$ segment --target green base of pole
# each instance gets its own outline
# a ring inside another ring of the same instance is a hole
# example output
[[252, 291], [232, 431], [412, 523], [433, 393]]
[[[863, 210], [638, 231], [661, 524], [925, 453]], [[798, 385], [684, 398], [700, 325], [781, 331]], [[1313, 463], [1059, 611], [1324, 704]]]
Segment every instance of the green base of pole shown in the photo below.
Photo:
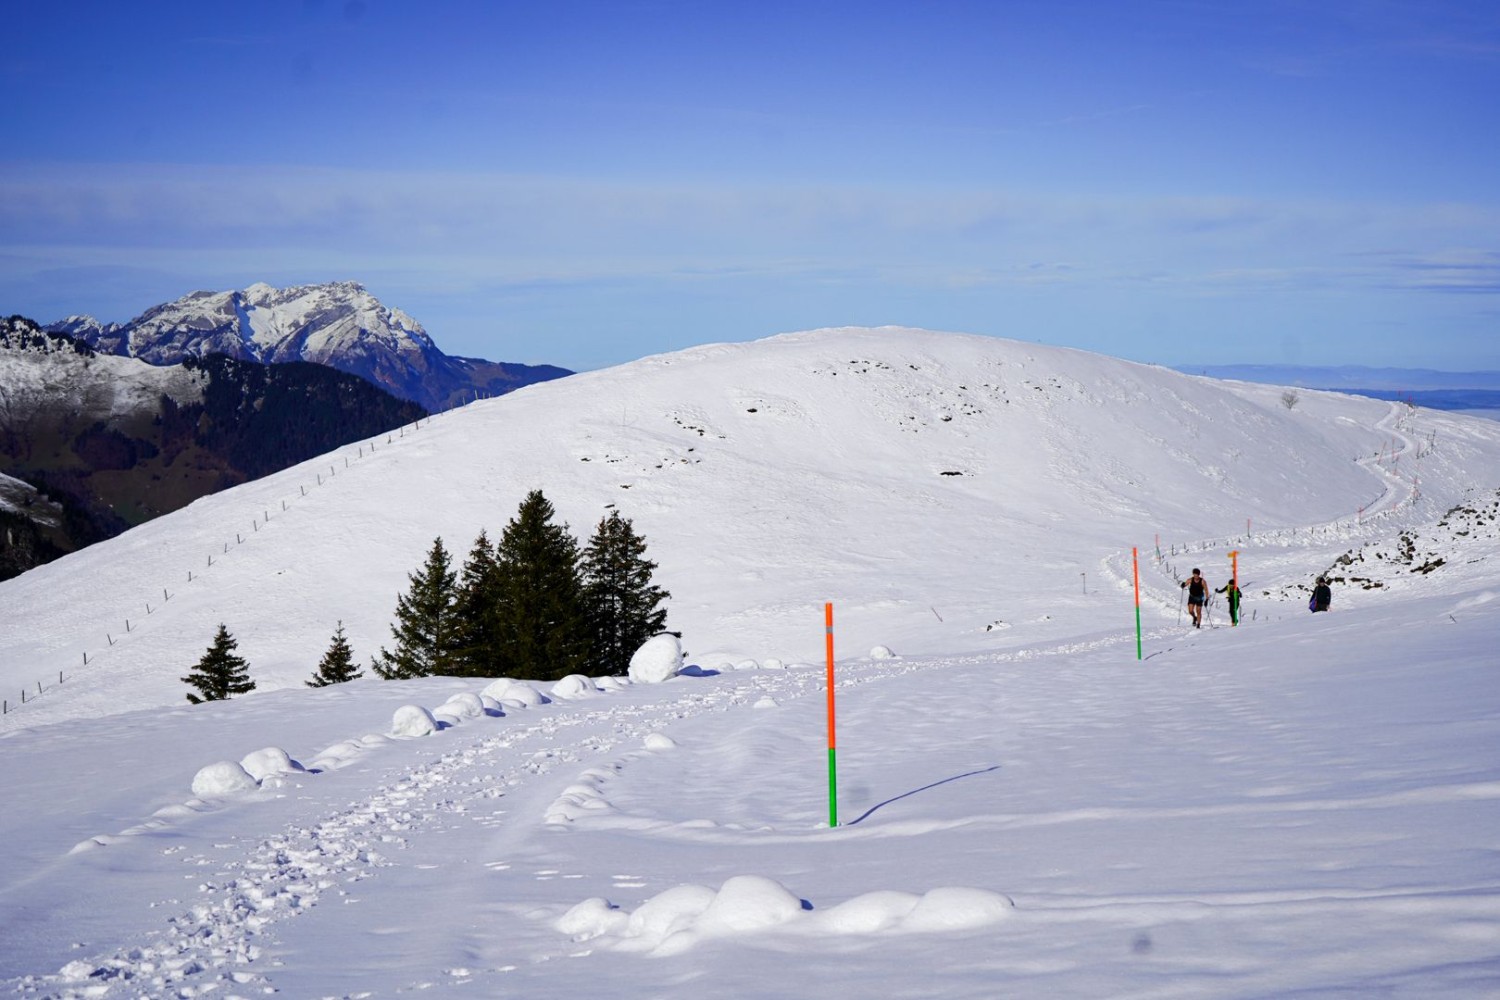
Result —
[[836, 748], [830, 747], [828, 751], [829, 781], [829, 828], [837, 827], [838, 823], [837, 819], [836, 770]]

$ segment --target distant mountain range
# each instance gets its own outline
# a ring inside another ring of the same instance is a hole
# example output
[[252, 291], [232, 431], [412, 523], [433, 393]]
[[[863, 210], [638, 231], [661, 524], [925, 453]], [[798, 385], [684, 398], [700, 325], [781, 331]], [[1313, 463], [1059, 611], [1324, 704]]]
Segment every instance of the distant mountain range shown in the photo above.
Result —
[[1401, 400], [1438, 410], [1500, 410], [1500, 371], [1448, 372], [1428, 369], [1352, 366], [1329, 366], [1243, 365], [1179, 366], [1176, 370], [1190, 374], [1267, 384], [1335, 390], [1389, 400]]
[[26, 318], [0, 319], [0, 580], [123, 531], [224, 488], [255, 479], [366, 436], [382, 433], [426, 415], [420, 404], [401, 400], [356, 376], [305, 361], [267, 366], [217, 355], [203, 358], [188, 354], [181, 364], [159, 365], [98, 352], [67, 334], [46, 332]]
[[154, 365], [175, 365], [188, 357], [221, 354], [237, 360], [269, 364], [303, 361], [327, 366], [362, 378], [401, 399], [412, 401], [435, 413], [481, 396], [496, 396], [530, 384], [572, 374], [569, 370], [549, 365], [535, 366], [445, 355], [415, 319], [399, 309], [386, 307], [357, 282], [347, 281], [278, 289], [260, 282], [240, 291], [198, 291], [150, 309], [125, 324], [103, 323], [89, 316], [75, 316], [45, 325], [47, 331], [68, 334], [102, 354], [132, 357]]

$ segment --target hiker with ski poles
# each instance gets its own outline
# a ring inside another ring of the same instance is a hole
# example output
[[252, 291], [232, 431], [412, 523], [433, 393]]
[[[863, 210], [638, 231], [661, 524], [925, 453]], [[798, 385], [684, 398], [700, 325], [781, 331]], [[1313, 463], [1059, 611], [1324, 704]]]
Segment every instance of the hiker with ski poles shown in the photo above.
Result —
[[1200, 568], [1194, 568], [1189, 579], [1179, 585], [1187, 590], [1187, 602], [1194, 627], [1201, 628], [1203, 610], [1206, 603], [1209, 589], [1207, 581], [1201, 576]]

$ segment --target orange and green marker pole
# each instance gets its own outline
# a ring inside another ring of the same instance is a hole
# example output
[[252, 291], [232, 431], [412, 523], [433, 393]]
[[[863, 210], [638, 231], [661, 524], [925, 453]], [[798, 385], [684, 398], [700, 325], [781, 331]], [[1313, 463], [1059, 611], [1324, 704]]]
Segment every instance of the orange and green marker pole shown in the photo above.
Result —
[[1132, 556], [1135, 602], [1135, 613], [1137, 640], [1137, 648], [1138, 660], [1142, 659], [1143, 648], [1142, 644], [1140, 598], [1139, 574], [1138, 565], [1138, 547], [1132, 547]]
[[826, 647], [827, 669], [828, 761], [829, 793], [829, 826], [834, 829], [837, 825], [835, 710], [834, 641], [833, 626], [833, 604], [829, 601], [825, 606]]
[[[1238, 591], [1237, 550], [1233, 550], [1228, 553], [1231, 560], [1232, 566], [1232, 586], [1234, 590]], [[1231, 619], [1232, 625], [1238, 626], [1238, 615], [1236, 612]]]

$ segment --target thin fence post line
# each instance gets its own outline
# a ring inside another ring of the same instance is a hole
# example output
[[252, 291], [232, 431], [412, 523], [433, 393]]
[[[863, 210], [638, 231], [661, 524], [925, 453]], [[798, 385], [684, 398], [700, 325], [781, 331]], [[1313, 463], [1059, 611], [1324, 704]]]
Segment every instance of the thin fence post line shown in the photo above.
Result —
[[128, 618], [126, 618], [125, 622], [128, 634], [131, 630], [130, 625]]
[[8, 700], [4, 700], [3, 703], [0, 703], [0, 714], [8, 714]]
[[23, 706], [26, 702], [26, 689], [23, 687], [21, 690], [21, 702]]
[[252, 525], [254, 531], [258, 532], [258, 522], [253, 520]]
[[242, 544], [243, 540], [240, 533], [236, 532], [237, 544]]
[[83, 651], [83, 662], [86, 667], [88, 663], [88, 655], [87, 651]]
[[187, 578], [188, 582], [192, 582], [192, 573], [190, 569], [187, 572]]
[[108, 645], [113, 646], [114, 642], [111, 635], [107, 631], [106, 638], [107, 636]]
[[148, 616], [153, 613], [149, 602], [146, 602], [145, 605], [146, 609], [146, 613]]
[[163, 588], [164, 602], [170, 600], [170, 596], [166, 588]]
[[42, 694], [43, 689], [42, 682], [38, 680], [37, 685], [38, 691], [38, 695]]

